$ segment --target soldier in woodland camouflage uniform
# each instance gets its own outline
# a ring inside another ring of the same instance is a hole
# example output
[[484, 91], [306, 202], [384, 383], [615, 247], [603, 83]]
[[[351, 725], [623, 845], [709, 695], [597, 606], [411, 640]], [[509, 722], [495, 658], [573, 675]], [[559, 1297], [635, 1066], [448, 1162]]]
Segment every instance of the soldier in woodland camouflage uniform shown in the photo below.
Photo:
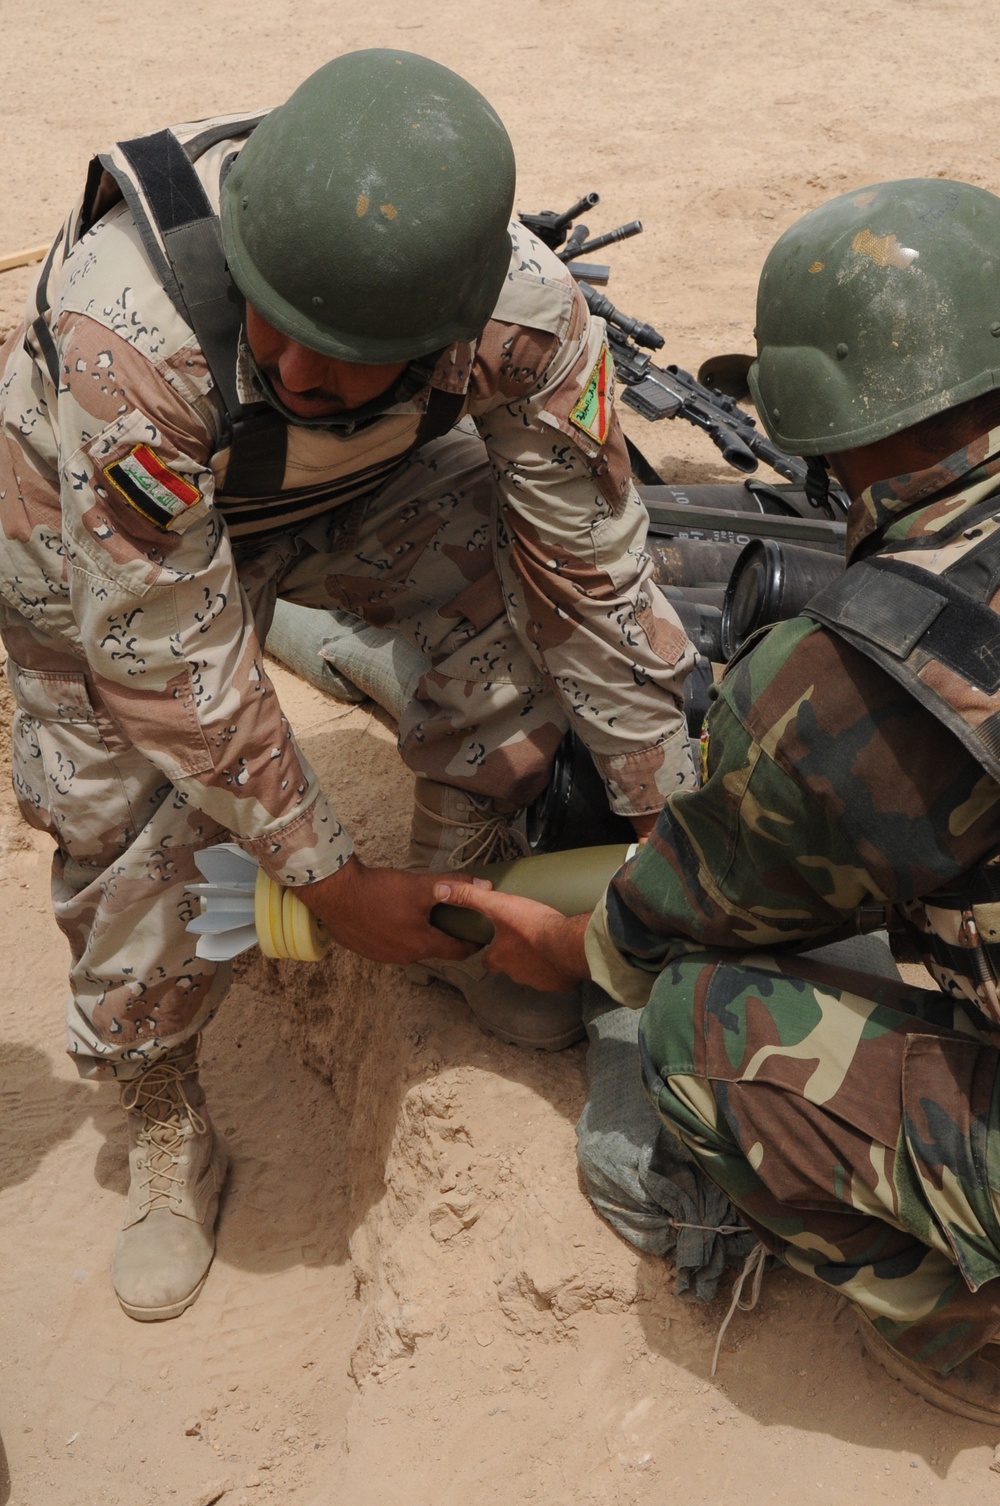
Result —
[[[768, 1251], [853, 1302], [867, 1348], [895, 1377], [942, 1408], [989, 1423], [1000, 1418], [1000, 850], [1000, 198], [968, 185], [933, 179], [882, 184], [841, 197], [802, 219], [774, 246], [761, 277], [753, 391], [762, 420], [781, 447], [829, 465], [852, 497], [846, 575], [730, 664], [709, 717], [703, 787], [669, 797], [651, 840], [615, 878], [595, 915], [566, 920], [529, 903], [449, 884], [448, 896], [490, 914], [499, 929], [485, 960], [539, 986], [564, 987], [588, 973], [623, 1003], [644, 1008], [639, 1039], [648, 1089], [662, 1117], [745, 1216]], [[796, 954], [856, 926], [866, 907], [888, 911], [911, 936], [939, 986], [932, 990], [851, 971]]]
[[486, 975], [469, 948], [431, 928], [429, 875], [363, 866], [283, 716], [260, 652], [277, 595], [399, 629], [432, 660], [400, 727], [401, 754], [418, 777], [410, 869], [439, 867], [514, 831], [516, 816], [545, 786], [553, 754], [571, 718], [595, 758], [613, 806], [644, 830], [671, 789], [693, 780], [680, 694], [693, 653], [672, 611], [652, 585], [644, 524], [615, 413], [610, 353], [562, 263], [510, 219], [514, 161], [505, 130], [484, 98], [448, 70], [412, 54], [369, 51], [331, 62], [270, 115], [205, 121], [120, 143], [98, 159], [31, 295], [25, 321], [0, 354], [0, 619], [15, 699], [14, 782], [25, 818], [56, 838], [53, 905], [72, 952], [69, 1045], [83, 1074], [119, 1077], [131, 1130], [132, 1193], [113, 1273], [121, 1304], [136, 1318], [172, 1317], [195, 1298], [209, 1266], [226, 1155], [215, 1142], [196, 1075], [196, 1038], [227, 988], [227, 971], [197, 957], [188, 932], [195, 851], [231, 835], [281, 884], [295, 886], [340, 942], [380, 961], [437, 959], [486, 1025], [514, 1040], [556, 1049], [580, 1036], [579, 994], [553, 998]]

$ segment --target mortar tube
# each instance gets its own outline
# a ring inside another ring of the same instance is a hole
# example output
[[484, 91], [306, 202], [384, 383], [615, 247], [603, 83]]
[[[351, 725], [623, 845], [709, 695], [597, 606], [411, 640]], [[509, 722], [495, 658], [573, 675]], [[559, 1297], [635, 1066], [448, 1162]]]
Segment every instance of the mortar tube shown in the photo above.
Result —
[[[637, 844], [614, 845], [572, 849], [519, 858], [503, 863], [485, 865], [453, 874], [440, 874], [441, 880], [480, 877], [491, 881], [494, 892], [515, 895], [538, 901], [568, 916], [591, 912], [599, 902], [613, 876], [637, 850]], [[431, 923], [447, 935], [482, 946], [488, 945], [494, 934], [492, 923], [477, 911], [449, 904], [437, 904], [430, 912]]]
[[[746, 486], [744, 482], [726, 483], [672, 483], [640, 487], [640, 495], [646, 502], [673, 504], [677, 506], [690, 506], [705, 509], [761, 515], [768, 511], [767, 502]], [[805, 495], [801, 488], [780, 487], [782, 491], [788, 493], [788, 509], [806, 515]]]
[[736, 653], [751, 634], [759, 628], [797, 616], [812, 596], [843, 574], [846, 567], [843, 559], [769, 539], [755, 539], [747, 545], [730, 579], [722, 612], [721, 647], [727, 659]]
[[702, 657], [714, 663], [725, 663], [728, 657], [722, 650], [722, 630], [723, 614], [721, 608], [682, 599], [672, 599], [671, 604], [687, 636]]
[[659, 590], [666, 599], [675, 602], [688, 602], [700, 607], [709, 606], [721, 609], [725, 601], [727, 586], [723, 584], [709, 584], [694, 586], [682, 586], [660, 585]]
[[651, 534], [646, 539], [646, 548], [652, 560], [655, 580], [660, 587], [687, 588], [726, 584], [747, 540], [717, 541], [703, 538], [685, 537], [662, 538]]

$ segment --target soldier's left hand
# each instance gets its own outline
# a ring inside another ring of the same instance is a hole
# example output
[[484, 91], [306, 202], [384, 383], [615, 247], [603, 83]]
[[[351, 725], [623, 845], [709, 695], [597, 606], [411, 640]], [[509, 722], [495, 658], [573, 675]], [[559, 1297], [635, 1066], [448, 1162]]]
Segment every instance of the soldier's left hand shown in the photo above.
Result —
[[494, 925], [494, 938], [480, 955], [486, 970], [504, 973], [515, 981], [544, 991], [567, 992], [590, 976], [582, 941], [591, 913], [568, 917], [545, 905], [519, 896], [500, 894], [464, 879], [439, 879], [433, 894], [438, 901], [473, 909], [487, 917]]

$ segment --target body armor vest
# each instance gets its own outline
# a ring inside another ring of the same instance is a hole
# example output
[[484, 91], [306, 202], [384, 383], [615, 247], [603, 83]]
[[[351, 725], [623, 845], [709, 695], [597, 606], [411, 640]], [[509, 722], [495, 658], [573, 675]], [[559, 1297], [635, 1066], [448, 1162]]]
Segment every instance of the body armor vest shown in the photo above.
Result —
[[[803, 613], [841, 637], [881, 667], [958, 738], [992, 778], [1000, 783], [1000, 614], [990, 606], [1000, 583], [1000, 497], [993, 495], [962, 511], [953, 524], [852, 564], [845, 574], [810, 600]], [[981, 1026], [1000, 1030], [1000, 861], [995, 859], [967, 873], [955, 886], [895, 908], [925, 964], [945, 992], [962, 997]]]

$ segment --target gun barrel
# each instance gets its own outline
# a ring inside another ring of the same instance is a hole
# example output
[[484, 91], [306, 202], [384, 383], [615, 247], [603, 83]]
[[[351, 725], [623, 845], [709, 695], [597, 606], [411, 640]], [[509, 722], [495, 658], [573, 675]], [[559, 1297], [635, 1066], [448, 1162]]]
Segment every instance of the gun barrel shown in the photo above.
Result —
[[587, 254], [609, 245], [641, 233], [643, 228], [641, 220], [635, 220], [589, 239], [574, 249], [574, 255]]
[[843, 549], [846, 532], [845, 524], [825, 519], [749, 513], [706, 505], [696, 500], [676, 501], [676, 489], [669, 487], [639, 487], [639, 493], [650, 517], [650, 534], [672, 536], [702, 533], [714, 538], [730, 533], [736, 538], [769, 537], [789, 542], [822, 544]]
[[733, 569], [743, 550], [745, 544], [734, 539], [720, 541], [703, 537], [659, 536], [651, 532], [646, 539], [646, 549], [653, 563], [653, 577], [657, 585], [669, 592], [678, 589], [697, 591], [700, 602], [722, 607], [722, 599], [714, 600], [704, 593], [715, 588], [724, 591]]
[[583, 196], [564, 212], [555, 216], [552, 222], [552, 228], [556, 230], [563, 229], [579, 216], [597, 204], [601, 198], [597, 192], [592, 192]]
[[757, 469], [758, 462], [753, 453], [740, 437], [723, 424], [706, 426], [706, 431], [722, 453], [724, 459], [737, 470], [745, 474], [750, 474]]
[[577, 285], [583, 294], [591, 313], [603, 319], [622, 334], [632, 339], [639, 345], [652, 350], [659, 350], [665, 343], [664, 337], [650, 325], [624, 315], [607, 297], [600, 293], [584, 280], [579, 279]]
[[739, 650], [750, 635], [757, 629], [798, 615], [817, 592], [844, 573], [845, 559], [768, 538], [755, 538], [747, 544], [736, 563], [730, 576], [722, 609], [721, 642], [723, 653], [727, 660]]
[[582, 221], [575, 225], [559, 255], [561, 260], [567, 260], [575, 257], [586, 240], [589, 234], [588, 228]]

